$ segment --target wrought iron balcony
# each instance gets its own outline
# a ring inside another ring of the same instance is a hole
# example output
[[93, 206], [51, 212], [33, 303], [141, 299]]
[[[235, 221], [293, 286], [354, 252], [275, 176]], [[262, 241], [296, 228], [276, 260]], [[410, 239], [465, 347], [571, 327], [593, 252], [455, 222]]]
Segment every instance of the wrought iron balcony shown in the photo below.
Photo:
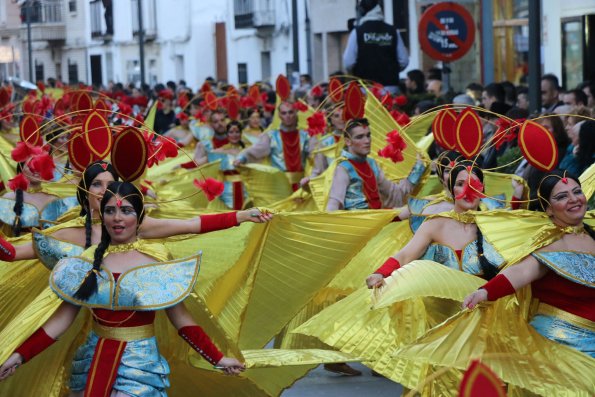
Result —
[[271, 28], [275, 26], [275, 17], [274, 0], [234, 0], [234, 20], [236, 29], [251, 28]]
[[[156, 5], [155, 0], [140, 0], [142, 8], [142, 19], [144, 38], [147, 40], [151, 40], [156, 38], [157, 34]], [[132, 14], [132, 25], [133, 35], [137, 36], [139, 32], [138, 5], [138, 0], [131, 0]]]
[[20, 12], [22, 25], [20, 29], [26, 29], [27, 23], [31, 23], [31, 37], [33, 41], [42, 41], [65, 40], [66, 36], [65, 25], [63, 16], [64, 12], [64, 3], [60, 0], [56, 0], [34, 1], [30, 0], [22, 4]]

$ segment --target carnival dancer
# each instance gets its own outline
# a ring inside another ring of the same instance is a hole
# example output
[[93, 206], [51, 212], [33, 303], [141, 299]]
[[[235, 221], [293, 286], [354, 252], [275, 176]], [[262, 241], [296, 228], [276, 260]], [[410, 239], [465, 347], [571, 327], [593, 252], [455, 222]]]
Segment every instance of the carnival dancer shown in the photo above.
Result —
[[[49, 180], [54, 179], [54, 170], [52, 157], [40, 149], [40, 153], [35, 155], [28, 155], [19, 162], [17, 167], [18, 175], [9, 181], [8, 186], [14, 191], [5, 193], [0, 200], [0, 221], [2, 225], [2, 232], [6, 235], [16, 237], [20, 236], [22, 232], [29, 232], [32, 227], [47, 227], [64, 213], [76, 205], [76, 197], [61, 198], [41, 183], [44, 179]], [[20, 145], [32, 148], [24, 142], [20, 142], [12, 153], [19, 151]]]
[[[153, 324], [156, 310], [165, 310], [171, 322], [178, 330], [178, 334], [208, 361], [230, 374], [239, 374], [245, 366], [234, 358], [224, 357], [203, 330], [195, 324], [182, 302], [193, 289], [199, 268], [200, 256], [186, 258], [173, 262], [162, 262], [166, 258], [151, 255], [143, 249], [136, 233], [144, 215], [144, 205], [141, 193], [130, 183], [112, 182], [101, 200], [102, 232], [101, 241], [95, 250], [94, 259], [68, 258], [59, 262], [52, 272], [50, 287], [64, 301], [44, 325], [20, 346], [15, 351], [0, 368], [0, 379], [4, 379], [14, 373], [20, 365], [29, 360], [49, 346], [68, 329], [83, 306], [89, 308], [94, 316], [93, 329], [74, 357], [70, 386], [75, 395], [154, 395], [165, 396], [168, 383], [169, 365], [159, 353]], [[109, 292], [115, 287], [120, 291], [115, 300]]]
[[383, 172], [372, 158], [368, 157], [371, 150], [371, 135], [368, 121], [364, 118], [357, 118], [347, 122], [344, 134], [346, 149], [342, 151], [334, 173], [326, 210], [331, 211], [342, 209], [348, 210], [357, 209], [374, 209], [400, 207], [407, 196], [419, 182], [426, 168], [422, 160], [418, 160], [407, 179], [397, 183], [392, 182], [386, 179]]
[[227, 125], [227, 135], [229, 143], [208, 153], [208, 161], [212, 162], [217, 160], [221, 160], [221, 170], [224, 176], [224, 191], [219, 198], [229, 209], [241, 210], [244, 206], [244, 204], [248, 197], [239, 173], [233, 165], [233, 163], [241, 151], [247, 146], [242, 139], [242, 124], [238, 121], [230, 121]]
[[309, 155], [307, 144], [309, 137], [307, 131], [297, 129], [298, 116], [296, 110], [291, 102], [284, 101], [279, 105], [278, 110], [281, 121], [280, 129], [274, 130], [270, 130], [262, 134], [259, 141], [257, 143], [241, 152], [238, 158], [234, 163], [235, 166], [248, 163], [257, 162], [265, 158], [270, 158], [270, 162], [272, 166], [284, 172], [292, 186], [294, 191], [298, 189], [300, 180], [303, 178], [306, 164], [306, 160]]
[[264, 130], [261, 123], [262, 119], [262, 112], [258, 109], [252, 109], [249, 114], [247, 122], [245, 127], [242, 132], [244, 139], [252, 145], [258, 142]]
[[194, 160], [190, 162], [182, 164], [182, 168], [193, 168], [197, 166], [203, 165], [208, 162], [208, 152], [221, 147], [229, 143], [226, 127], [225, 114], [222, 110], [214, 110], [210, 116], [210, 125], [212, 128], [212, 133], [204, 136], [197, 142], [194, 154]]
[[523, 393], [546, 396], [563, 395], [591, 396], [595, 386], [594, 368], [595, 361], [593, 269], [595, 246], [595, 234], [588, 224], [592, 217], [586, 216], [586, 198], [578, 179], [563, 171], [556, 170], [545, 175], [537, 189], [540, 206], [545, 213], [525, 211], [496, 211], [476, 217], [478, 225], [511, 264], [494, 278], [463, 299], [463, 307], [474, 309], [462, 311], [428, 332], [413, 343], [402, 347], [393, 353], [404, 363], [408, 362], [415, 366], [432, 365], [436, 370], [462, 373], [469, 362], [478, 358], [487, 365], [512, 389], [520, 388]]
[[532, 296], [540, 303], [530, 324], [542, 335], [551, 340], [574, 348], [595, 358], [595, 273], [595, 233], [591, 227], [583, 222], [587, 208], [586, 201], [579, 179], [564, 171], [554, 171], [543, 178], [538, 189], [539, 206], [563, 233], [559, 239], [544, 247], [539, 249], [518, 263], [507, 268], [479, 289], [468, 296], [463, 303], [464, 307], [473, 308], [483, 301], [493, 301], [511, 294], [527, 285], [531, 285]]
[[345, 122], [343, 118], [343, 108], [340, 106], [336, 106], [330, 113], [328, 117], [330, 128], [330, 132], [320, 137], [316, 135], [310, 138], [309, 143], [309, 150], [313, 157], [313, 165], [312, 170], [309, 176], [304, 178], [299, 182], [302, 186], [307, 184], [311, 179], [320, 175], [329, 167], [329, 157], [323, 153], [324, 149], [340, 144], [345, 126]]
[[176, 115], [179, 125], [172, 128], [167, 131], [164, 136], [171, 138], [175, 140], [179, 147], [187, 147], [196, 141], [189, 126], [190, 120], [188, 114], [182, 111]]
[[[367, 288], [361, 288], [318, 314], [300, 327], [295, 332], [315, 337], [337, 349], [365, 359], [364, 363], [375, 371], [397, 382], [401, 382], [403, 368], [398, 366], [393, 355], [394, 349], [422, 335], [424, 331], [446, 319], [459, 309], [455, 301], [444, 301], [432, 298], [427, 301], [421, 298], [425, 295], [410, 291], [415, 288], [414, 277], [405, 280], [393, 275], [384, 294], [399, 290], [402, 281], [408, 283], [408, 289], [394, 305], [370, 311], [370, 296]], [[503, 264], [503, 259], [483, 236], [475, 224], [472, 211], [477, 210], [483, 190], [483, 172], [470, 161], [461, 161], [454, 166], [450, 173], [449, 190], [454, 198], [454, 211], [431, 215], [420, 227], [410, 242], [366, 279], [368, 288], [378, 287], [385, 284], [385, 279], [402, 266], [410, 272], [426, 271], [421, 280], [427, 277], [442, 277], [444, 272], [451, 273], [456, 270], [489, 279], [494, 276]], [[417, 368], [418, 374], [423, 369]], [[417, 259], [422, 260], [408, 264]]]

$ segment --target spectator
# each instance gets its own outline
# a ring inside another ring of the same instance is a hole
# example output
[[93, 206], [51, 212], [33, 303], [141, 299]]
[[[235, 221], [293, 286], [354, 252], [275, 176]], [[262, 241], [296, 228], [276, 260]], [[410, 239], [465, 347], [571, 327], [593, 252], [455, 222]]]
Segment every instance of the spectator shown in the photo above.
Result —
[[559, 99], [560, 90], [559, 81], [555, 75], [551, 74], [544, 74], [541, 79], [541, 95], [543, 111], [548, 113], [552, 113], [555, 109], [557, 107], [563, 104]]
[[558, 168], [579, 176], [595, 161], [595, 121], [591, 120], [586, 120], [576, 124], [570, 129], [569, 134], [571, 142], [567, 149], [566, 154], [560, 163]]
[[529, 104], [528, 89], [525, 87], [519, 87], [517, 90], [517, 97], [516, 106], [519, 108], [527, 110], [529, 109]]
[[343, 55], [343, 62], [346, 69], [351, 70], [353, 74], [363, 79], [374, 81], [384, 85], [386, 90], [392, 94], [398, 93], [399, 73], [409, 64], [409, 56], [402, 39], [395, 27], [384, 22], [383, 10], [378, 0], [359, 0], [358, 9], [363, 16], [354, 30], [350, 33], [345, 51]]
[[564, 104], [572, 106], [587, 106], [588, 100], [587, 94], [581, 90], [576, 89], [566, 92], [563, 96], [563, 100]]

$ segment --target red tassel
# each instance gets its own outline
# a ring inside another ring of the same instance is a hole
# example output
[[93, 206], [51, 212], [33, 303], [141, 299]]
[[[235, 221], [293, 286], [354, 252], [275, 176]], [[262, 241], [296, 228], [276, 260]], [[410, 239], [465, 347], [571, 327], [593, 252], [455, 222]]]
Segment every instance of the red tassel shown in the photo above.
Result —
[[200, 181], [197, 179], [194, 180], [194, 185], [203, 191], [208, 200], [208, 201], [212, 201], [217, 197], [218, 197], [223, 193], [224, 189], [224, 184], [221, 182], [212, 178], [207, 178]]
[[29, 186], [29, 180], [21, 173], [19, 173], [13, 178], [9, 180], [8, 185], [9, 189], [15, 191], [19, 189], [25, 191], [26, 191]]
[[40, 147], [34, 146], [20, 140], [16, 145], [14, 149], [12, 150], [11, 155], [12, 159], [17, 162], [23, 162], [28, 160], [32, 156], [37, 155], [42, 153], [42, 149]]
[[316, 135], [320, 135], [324, 134], [326, 127], [326, 118], [322, 112], [318, 111], [311, 116], [307, 118], [308, 128], [308, 133], [311, 137]]
[[39, 174], [42, 179], [48, 181], [53, 179], [54, 177], [55, 164], [53, 158], [48, 153], [43, 153], [32, 158], [28, 165], [31, 171], [35, 173]]
[[388, 133], [386, 139], [389, 144], [379, 151], [378, 154], [381, 157], [387, 158], [396, 163], [404, 160], [402, 152], [407, 146], [407, 144], [403, 138], [402, 138], [397, 130], [393, 130], [389, 134]]
[[308, 106], [301, 101], [298, 101], [293, 104], [293, 108], [298, 111], [300, 112], [304, 112], [308, 110]]

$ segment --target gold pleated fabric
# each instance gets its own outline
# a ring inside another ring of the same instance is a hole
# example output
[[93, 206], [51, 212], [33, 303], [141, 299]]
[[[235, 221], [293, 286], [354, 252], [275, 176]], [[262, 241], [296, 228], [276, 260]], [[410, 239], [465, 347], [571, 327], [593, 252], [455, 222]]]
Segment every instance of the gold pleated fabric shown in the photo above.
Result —
[[[415, 145], [415, 141], [408, 135], [407, 131], [400, 127], [382, 104], [371, 92], [367, 91], [367, 95], [365, 107], [365, 117], [370, 121], [370, 131], [372, 135], [371, 150], [370, 157], [377, 161], [384, 172], [387, 179], [394, 181], [402, 180], [407, 177], [419, 157], [428, 165], [430, 161], [426, 152], [421, 150]], [[398, 130], [400, 134], [407, 144], [407, 146], [403, 151], [404, 161], [395, 163], [388, 159], [380, 157], [378, 153], [386, 144], [386, 135], [393, 130]], [[421, 182], [412, 194], [417, 194], [419, 189], [431, 171], [428, 166]]]
[[5, 185], [7, 185], [8, 181], [13, 178], [16, 174], [16, 164], [11, 158], [11, 152], [15, 145], [10, 142], [2, 135], [0, 135], [0, 180], [4, 182]]
[[266, 206], [270, 204], [278, 202], [287, 198], [293, 193], [291, 186], [284, 172], [274, 167], [262, 164], [254, 163], [237, 167], [246, 186], [247, 191], [255, 206]]
[[588, 201], [592, 197], [595, 190], [595, 162], [581, 174], [579, 178], [584, 193]]
[[434, 136], [431, 134], [428, 135], [428, 131], [433, 122], [435, 117], [437, 113], [433, 112], [431, 113], [423, 114], [416, 116], [412, 117], [410, 123], [403, 128], [409, 137], [415, 142], [419, 148], [427, 152], [427, 148], [424, 148], [424, 145], [419, 142], [427, 136]]
[[[414, 386], [418, 384], [407, 378], [414, 376], [417, 381], [426, 377], [428, 368], [425, 363], [418, 365], [400, 361], [392, 354], [397, 348], [412, 342], [426, 331], [459, 311], [460, 305], [466, 291], [475, 289], [484, 283], [480, 278], [457, 271], [431, 261], [417, 260], [394, 272], [392, 276], [385, 279], [386, 285], [379, 291], [371, 291], [364, 286], [339, 302], [329, 307], [294, 331], [314, 337], [343, 352], [365, 358], [364, 364], [387, 377], [406, 386]], [[451, 382], [447, 382], [446, 389], [452, 388]]]
[[325, 209], [318, 207], [317, 203], [314, 199], [311, 193], [309, 193], [302, 188], [298, 190], [285, 199], [269, 205], [267, 207], [278, 212], [297, 212], [320, 211]]
[[[474, 310], [464, 310], [430, 331], [411, 345], [400, 348], [394, 354], [401, 359], [408, 360], [415, 363], [428, 364], [464, 371], [472, 360], [479, 359], [490, 368], [506, 383], [542, 396], [591, 396], [595, 387], [595, 360], [587, 355], [569, 347], [551, 341], [542, 336], [526, 321], [528, 308], [526, 302], [530, 301], [522, 295], [527, 291], [521, 291], [515, 296], [503, 298], [495, 302], [482, 304]], [[441, 376], [438, 372], [432, 376]]]
[[[179, 206], [181, 200], [185, 205], [189, 205], [195, 208], [206, 208], [209, 203], [204, 193], [200, 191], [193, 183], [194, 179], [200, 180], [207, 178], [219, 179], [219, 161], [211, 163], [208, 163], [197, 168], [188, 170], [184, 169], [178, 169], [163, 175], [153, 184], [152, 188], [155, 192], [158, 198], [159, 206], [167, 203], [160, 203], [164, 201], [175, 201], [175, 206]], [[151, 199], [146, 202], [150, 203]]]

